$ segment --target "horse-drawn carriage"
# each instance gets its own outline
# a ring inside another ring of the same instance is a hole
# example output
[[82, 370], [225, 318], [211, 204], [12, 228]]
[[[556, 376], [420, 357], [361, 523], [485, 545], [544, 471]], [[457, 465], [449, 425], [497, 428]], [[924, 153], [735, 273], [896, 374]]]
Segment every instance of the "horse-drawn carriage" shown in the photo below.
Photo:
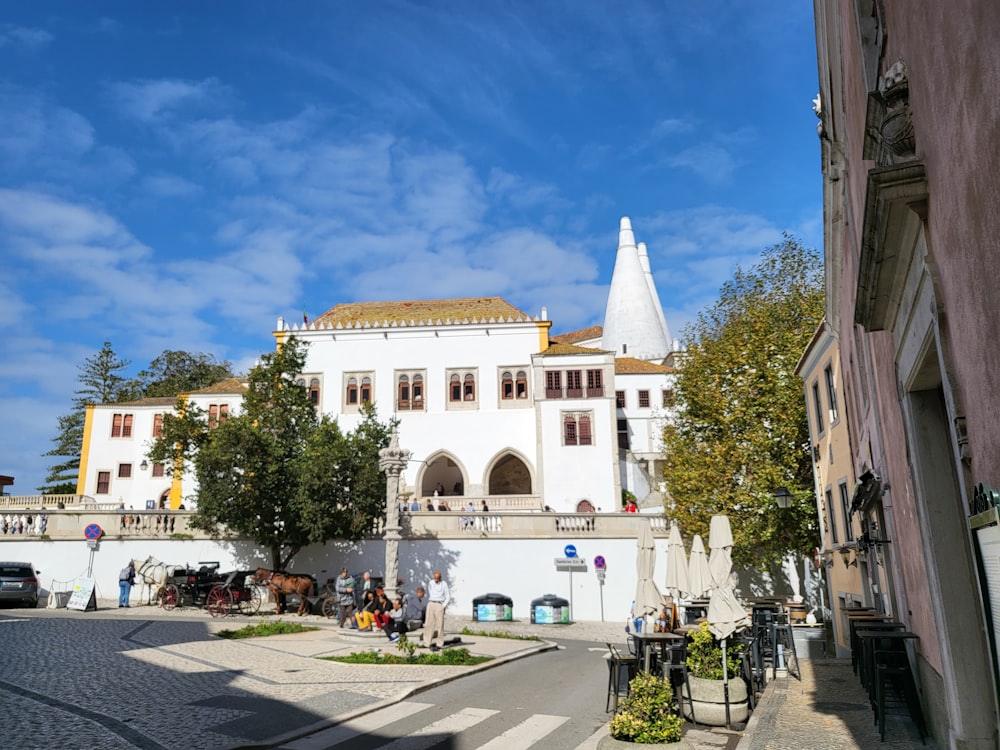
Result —
[[199, 568], [174, 568], [173, 573], [164, 583], [160, 591], [160, 606], [167, 610], [171, 610], [178, 606], [197, 606], [205, 608], [213, 617], [226, 616], [235, 610], [251, 616], [259, 610], [262, 600], [260, 589], [253, 582], [253, 571], [236, 571], [225, 573], [219, 573], [219, 562], [199, 563]]

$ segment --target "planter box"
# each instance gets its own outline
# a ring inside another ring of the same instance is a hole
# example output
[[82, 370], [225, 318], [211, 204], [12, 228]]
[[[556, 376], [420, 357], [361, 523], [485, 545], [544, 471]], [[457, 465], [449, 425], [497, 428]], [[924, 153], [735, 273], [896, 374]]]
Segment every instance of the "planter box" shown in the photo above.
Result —
[[[726, 726], [726, 714], [724, 684], [722, 680], [710, 680], [689, 676], [695, 721], [709, 726]], [[741, 723], [748, 721], [749, 713], [747, 686], [740, 676], [729, 678], [729, 706], [730, 722]], [[680, 685], [682, 713], [686, 719], [691, 719], [686, 685]]]

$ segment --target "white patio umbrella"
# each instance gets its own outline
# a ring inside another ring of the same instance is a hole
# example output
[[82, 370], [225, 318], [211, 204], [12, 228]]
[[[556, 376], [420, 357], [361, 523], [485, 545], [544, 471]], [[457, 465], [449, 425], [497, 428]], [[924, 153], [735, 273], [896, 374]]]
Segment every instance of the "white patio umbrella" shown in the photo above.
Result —
[[654, 615], [659, 612], [663, 605], [663, 598], [653, 579], [655, 567], [655, 541], [649, 523], [641, 523], [636, 545], [637, 549], [636, 563], [637, 583], [634, 606], [634, 616], [644, 618], [650, 614]]
[[728, 517], [724, 515], [716, 515], [711, 518], [709, 541], [711, 551], [709, 566], [712, 578], [712, 586], [707, 617], [709, 628], [715, 637], [720, 640], [722, 646], [724, 693], [727, 728], [730, 723], [729, 689], [726, 656], [727, 639], [736, 632], [748, 626], [750, 621], [745, 609], [737, 601], [735, 593], [735, 577], [732, 572], [732, 553], [733, 539]]
[[672, 522], [668, 538], [667, 549], [667, 565], [665, 586], [669, 594], [677, 600], [690, 594], [688, 571], [688, 562], [680, 532], [677, 524]]
[[699, 598], [705, 596], [711, 588], [712, 580], [707, 557], [701, 535], [696, 534], [693, 539], [688, 568], [689, 595], [693, 598]]

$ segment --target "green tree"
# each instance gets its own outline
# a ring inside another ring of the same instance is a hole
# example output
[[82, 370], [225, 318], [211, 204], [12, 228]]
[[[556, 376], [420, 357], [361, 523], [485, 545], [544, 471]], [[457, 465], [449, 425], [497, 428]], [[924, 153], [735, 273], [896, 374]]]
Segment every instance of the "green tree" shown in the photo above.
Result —
[[[734, 533], [734, 556], [739, 562], [763, 569], [790, 552], [806, 553], [819, 543], [808, 432], [802, 384], [793, 370], [824, 315], [823, 268], [818, 254], [786, 235], [783, 242], [764, 251], [759, 262], [748, 271], [737, 268], [733, 278], [722, 287], [719, 300], [683, 331], [687, 347], [681, 359], [675, 385], [678, 414], [664, 429], [665, 479], [668, 492], [666, 511], [689, 534], [707, 535], [712, 514], [728, 513]], [[785, 485], [795, 496], [791, 509], [777, 509], [772, 492]]]
[[56, 445], [44, 455], [60, 457], [64, 459], [51, 466], [44, 485], [38, 489], [43, 494], [74, 494], [77, 487], [87, 404], [116, 403], [136, 397], [137, 393], [132, 382], [121, 374], [132, 362], [117, 357], [109, 341], [105, 341], [101, 350], [95, 355], [86, 358], [83, 365], [77, 366], [80, 371], [77, 379], [80, 386], [75, 392], [72, 412], [58, 418], [59, 430], [52, 442]]
[[133, 389], [145, 397], [168, 397], [200, 389], [234, 376], [231, 363], [227, 361], [217, 362], [213, 355], [203, 353], [193, 354], [185, 351], [165, 350], [145, 369], [139, 372], [133, 382]]
[[191, 465], [198, 481], [197, 506], [191, 525], [214, 534], [224, 529], [249, 537], [270, 552], [272, 569], [283, 570], [304, 546], [336, 538], [357, 539], [372, 528], [374, 520], [384, 513], [385, 477], [378, 469], [378, 450], [388, 444], [392, 426], [378, 423], [374, 408], [366, 408], [363, 421], [353, 433], [344, 435], [336, 422], [326, 417], [319, 418], [305, 388], [295, 382], [305, 363], [305, 344], [292, 337], [276, 353], [266, 354], [250, 374], [241, 412], [210, 430], [203, 412], [179, 402], [177, 415], [166, 415], [161, 435], [148, 454], [151, 461], [172, 463], [176, 469]]

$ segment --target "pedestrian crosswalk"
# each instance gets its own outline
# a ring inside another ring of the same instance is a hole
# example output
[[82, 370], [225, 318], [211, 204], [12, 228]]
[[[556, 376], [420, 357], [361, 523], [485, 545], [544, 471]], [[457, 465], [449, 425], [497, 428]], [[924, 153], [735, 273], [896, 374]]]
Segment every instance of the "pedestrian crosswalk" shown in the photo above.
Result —
[[[430, 711], [436, 704], [413, 701], [404, 701], [282, 745], [279, 750], [344, 750], [360, 745], [374, 750], [426, 750], [500, 715], [499, 710], [471, 707], [463, 707], [442, 716], [439, 712]], [[534, 714], [513, 726], [497, 721], [497, 734], [479, 744], [451, 744], [447, 746], [483, 750], [525, 750], [536, 747], [554, 747], [546, 738], [570, 720], [569, 716]], [[603, 726], [594, 736], [572, 750], [581, 750], [596, 747], [596, 740], [608, 730]]]

